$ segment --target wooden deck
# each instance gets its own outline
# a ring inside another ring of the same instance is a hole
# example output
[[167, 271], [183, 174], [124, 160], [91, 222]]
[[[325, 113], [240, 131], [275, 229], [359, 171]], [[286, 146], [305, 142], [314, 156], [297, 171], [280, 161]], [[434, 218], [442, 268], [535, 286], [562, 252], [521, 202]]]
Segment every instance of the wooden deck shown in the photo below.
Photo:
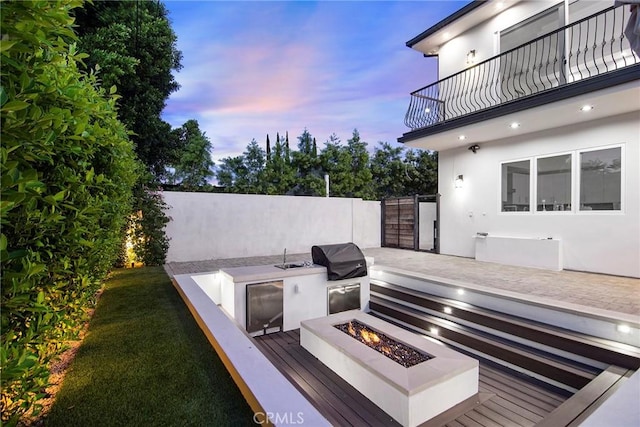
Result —
[[[255, 337], [255, 341], [266, 356], [309, 400], [334, 426], [399, 426], [394, 420], [303, 348], [299, 344], [299, 330]], [[515, 374], [494, 367], [480, 361], [479, 394], [424, 424], [424, 426], [474, 427], [521, 426], [532, 426], [541, 421], [557, 407], [565, 401], [568, 397]]]

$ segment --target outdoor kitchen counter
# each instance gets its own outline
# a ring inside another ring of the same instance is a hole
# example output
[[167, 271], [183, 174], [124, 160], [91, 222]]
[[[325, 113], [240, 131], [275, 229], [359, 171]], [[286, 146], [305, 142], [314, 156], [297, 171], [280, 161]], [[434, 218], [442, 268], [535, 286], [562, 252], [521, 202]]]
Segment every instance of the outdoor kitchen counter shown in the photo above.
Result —
[[224, 268], [220, 270], [220, 274], [226, 276], [236, 284], [241, 283], [278, 280], [294, 277], [318, 274], [322, 274], [326, 276], [326, 267], [313, 264], [309, 266], [284, 269], [278, 268], [273, 265], [251, 266]]

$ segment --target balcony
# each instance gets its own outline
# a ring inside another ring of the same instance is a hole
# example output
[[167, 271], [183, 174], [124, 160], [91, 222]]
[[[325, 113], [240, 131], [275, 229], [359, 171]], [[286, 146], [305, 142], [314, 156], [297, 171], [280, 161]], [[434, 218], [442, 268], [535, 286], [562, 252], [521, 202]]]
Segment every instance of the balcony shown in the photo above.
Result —
[[631, 81], [638, 79], [640, 58], [632, 50], [623, 32], [631, 14], [628, 7], [609, 8], [517, 47], [416, 91], [412, 93], [409, 107], [405, 117], [405, 124], [412, 130], [398, 139], [401, 143], [503, 115]]

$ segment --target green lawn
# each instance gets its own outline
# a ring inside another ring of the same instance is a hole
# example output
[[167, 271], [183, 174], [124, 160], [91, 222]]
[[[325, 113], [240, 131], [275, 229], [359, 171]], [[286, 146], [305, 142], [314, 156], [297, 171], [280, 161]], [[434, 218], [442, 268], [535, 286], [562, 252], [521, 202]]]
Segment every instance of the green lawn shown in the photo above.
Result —
[[118, 270], [106, 284], [87, 334], [69, 370], [49, 416], [45, 420], [46, 426], [202, 426], [255, 425], [252, 421], [253, 414], [222, 363], [201, 331], [162, 268], [156, 267], [122, 270]]

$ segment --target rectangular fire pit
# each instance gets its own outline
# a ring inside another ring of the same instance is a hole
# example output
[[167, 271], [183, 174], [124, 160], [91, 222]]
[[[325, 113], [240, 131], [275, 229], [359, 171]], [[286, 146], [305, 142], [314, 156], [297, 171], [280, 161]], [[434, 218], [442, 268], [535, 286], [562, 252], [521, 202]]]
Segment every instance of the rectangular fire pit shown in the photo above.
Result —
[[[478, 361], [423, 338], [418, 335], [357, 310], [353, 310], [301, 322], [300, 335], [301, 345], [360, 392], [404, 426], [415, 426], [430, 419], [470, 397], [478, 393]], [[354, 338], [347, 328], [346, 334], [336, 326], [349, 323], [353, 324], [359, 323], [374, 331], [430, 357], [410, 367], [406, 367], [373, 348]]]
[[405, 367], [405, 369], [433, 358], [432, 356], [400, 342], [356, 320], [352, 320], [348, 322], [335, 325], [334, 327], [349, 335], [373, 349]]

